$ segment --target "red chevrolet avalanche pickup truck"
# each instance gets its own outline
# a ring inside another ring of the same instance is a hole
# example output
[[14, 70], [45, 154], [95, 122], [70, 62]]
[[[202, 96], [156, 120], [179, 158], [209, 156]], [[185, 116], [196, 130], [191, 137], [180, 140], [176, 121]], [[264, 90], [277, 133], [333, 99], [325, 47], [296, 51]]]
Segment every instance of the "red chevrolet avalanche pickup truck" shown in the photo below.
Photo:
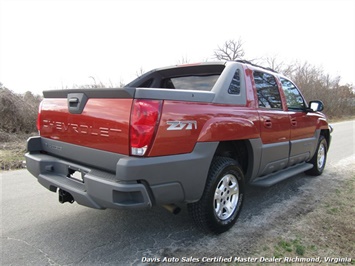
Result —
[[245, 183], [261, 186], [270, 186], [282, 180], [303, 172], [312, 175], [319, 175], [323, 172], [331, 139], [331, 128], [322, 112], [323, 106], [322, 101], [312, 101], [308, 104], [294, 83], [286, 77], [272, 70], [243, 61], [229, 61], [177, 66], [155, 69], [141, 76], [124, 87], [117, 89], [82, 89], [45, 91], [43, 100], [40, 106], [37, 125], [40, 135], [28, 139], [27, 168], [43, 186], [53, 192], [59, 192], [59, 202], [75, 202], [88, 207], [100, 209], [111, 208], [146, 208], [155, 205], [161, 205], [173, 211], [177, 210], [176, 204], [186, 203], [194, 221], [202, 228], [215, 233], [221, 233], [231, 228], [236, 221], [245, 199]]

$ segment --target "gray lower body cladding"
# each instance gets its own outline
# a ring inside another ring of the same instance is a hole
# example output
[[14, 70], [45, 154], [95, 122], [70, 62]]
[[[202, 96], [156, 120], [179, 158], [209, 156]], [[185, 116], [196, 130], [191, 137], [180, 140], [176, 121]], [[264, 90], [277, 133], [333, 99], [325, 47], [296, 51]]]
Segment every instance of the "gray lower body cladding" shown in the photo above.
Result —
[[[28, 140], [28, 152], [26, 156], [27, 170], [38, 179], [39, 183], [51, 191], [55, 192], [59, 189], [69, 192], [77, 203], [86, 206], [99, 209], [112, 208], [144, 208], [164, 204], [184, 202], [193, 202], [199, 200], [203, 192], [210, 164], [218, 144], [215, 142], [197, 143], [193, 151], [188, 154], [146, 158], [140, 158], [114, 154], [70, 144], [46, 139], [39, 137], [33, 137]], [[82, 181], [73, 178], [71, 174], [75, 172], [80, 173]]]

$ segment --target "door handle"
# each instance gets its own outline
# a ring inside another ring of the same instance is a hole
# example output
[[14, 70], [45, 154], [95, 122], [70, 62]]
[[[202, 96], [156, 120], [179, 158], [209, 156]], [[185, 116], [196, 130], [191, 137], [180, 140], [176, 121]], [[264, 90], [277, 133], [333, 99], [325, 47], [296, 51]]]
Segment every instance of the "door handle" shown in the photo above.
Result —
[[296, 118], [291, 118], [291, 124], [293, 127], [297, 127], [297, 122]]
[[265, 119], [264, 122], [264, 127], [268, 128], [272, 128], [272, 123], [270, 119]]

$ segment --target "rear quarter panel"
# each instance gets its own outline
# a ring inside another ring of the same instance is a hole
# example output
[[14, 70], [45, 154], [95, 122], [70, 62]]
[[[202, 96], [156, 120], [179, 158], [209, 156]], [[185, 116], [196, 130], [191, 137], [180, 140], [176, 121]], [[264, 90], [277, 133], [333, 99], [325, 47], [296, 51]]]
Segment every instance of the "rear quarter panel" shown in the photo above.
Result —
[[[243, 139], [258, 138], [260, 125], [257, 111], [246, 107], [206, 103], [201, 103], [174, 101], [165, 101], [163, 107], [161, 119], [153, 145], [148, 156], [160, 156], [172, 154], [177, 154], [190, 153], [198, 142], [208, 142], [234, 140]], [[168, 121], [196, 121], [197, 127], [192, 127], [192, 130], [185, 127], [180, 130], [168, 130], [169, 126]]]

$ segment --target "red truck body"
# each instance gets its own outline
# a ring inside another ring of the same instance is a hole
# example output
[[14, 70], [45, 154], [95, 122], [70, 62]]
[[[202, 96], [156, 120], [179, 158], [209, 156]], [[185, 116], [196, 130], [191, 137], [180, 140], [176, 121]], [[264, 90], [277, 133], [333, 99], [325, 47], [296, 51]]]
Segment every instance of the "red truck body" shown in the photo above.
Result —
[[[80, 204], [95, 208], [130, 208], [183, 203], [188, 203], [195, 220], [204, 221], [203, 226], [215, 232], [222, 232], [233, 226], [242, 205], [244, 183], [249, 182], [256, 185], [270, 185], [304, 171], [317, 175], [324, 170], [326, 152], [330, 144], [330, 128], [324, 115], [318, 111], [323, 109], [321, 101], [312, 101], [309, 107], [295, 85], [282, 75], [247, 62], [221, 62], [163, 68], [151, 71], [121, 89], [45, 91], [38, 117], [38, 129], [41, 136], [30, 139], [28, 143], [27, 163], [29, 171], [36, 176], [41, 184], [52, 191], [59, 189], [61, 202], [76, 201]], [[220, 190], [218, 182], [224, 182], [226, 187], [238, 186], [238, 193], [234, 188], [228, 191], [237, 196], [229, 196], [217, 203], [220, 197], [210, 198]], [[216, 210], [202, 214], [202, 208]], [[82, 177], [73, 178], [75, 171]], [[232, 204], [231, 211], [227, 210], [227, 204]], [[206, 207], [209, 201], [215, 207]], [[223, 175], [228, 170], [232, 173]]]

